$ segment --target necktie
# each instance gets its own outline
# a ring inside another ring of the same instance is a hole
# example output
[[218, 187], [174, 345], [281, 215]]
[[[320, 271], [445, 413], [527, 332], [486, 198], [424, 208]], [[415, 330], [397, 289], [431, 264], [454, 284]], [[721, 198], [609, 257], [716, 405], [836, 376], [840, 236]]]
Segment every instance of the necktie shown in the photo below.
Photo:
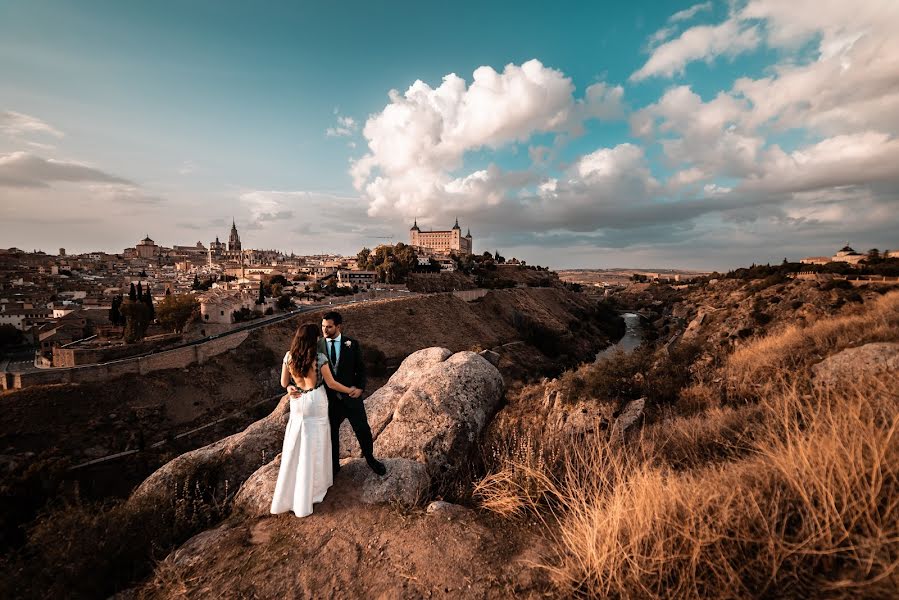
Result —
[[336, 364], [337, 361], [336, 348], [335, 346], [336, 340], [332, 339], [333, 340], [330, 340], [331, 345], [330, 350], [330, 360], [332, 364]]

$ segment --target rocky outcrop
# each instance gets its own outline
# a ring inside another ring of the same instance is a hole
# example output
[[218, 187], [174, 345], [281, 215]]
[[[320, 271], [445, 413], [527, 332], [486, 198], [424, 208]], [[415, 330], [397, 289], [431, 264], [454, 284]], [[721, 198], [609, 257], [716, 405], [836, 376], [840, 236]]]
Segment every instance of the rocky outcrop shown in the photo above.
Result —
[[827, 358], [812, 367], [814, 377], [813, 382], [818, 386], [833, 386], [849, 384], [860, 378], [871, 377], [884, 372], [899, 372], [899, 343], [872, 343], [854, 348], [849, 348]]
[[375, 452], [377, 456], [414, 459], [426, 465], [430, 473], [451, 476], [463, 465], [472, 446], [498, 406], [503, 392], [503, 381], [497, 369], [483, 358], [472, 352], [458, 352], [441, 362], [417, 367], [403, 364], [399, 381], [408, 385], [402, 393], [395, 386], [385, 390], [382, 401], [394, 406], [391, 420], [375, 440]]
[[[362, 503], [396, 502], [412, 506], [422, 500], [437, 477], [452, 477], [463, 467], [473, 445], [500, 403], [504, 385], [498, 370], [484, 358], [472, 352], [453, 353], [445, 348], [426, 348], [410, 355], [386, 384], [364, 402], [375, 442], [375, 454], [387, 466], [387, 476], [377, 477], [359, 456], [358, 444], [348, 422], [341, 426], [341, 478], [351, 478]], [[267, 515], [279, 467], [277, 459], [260, 468], [244, 483], [235, 500], [235, 508], [251, 515]]]
[[[364, 402], [375, 441], [375, 454], [380, 457], [413, 459], [427, 465], [430, 471], [448, 472], [457, 469], [498, 404], [503, 390], [503, 381], [496, 368], [485, 359], [472, 352], [453, 353], [443, 348], [429, 348], [414, 353], [407, 358], [389, 382]], [[346, 421], [341, 428], [341, 457], [361, 457], [351, 426]]]
[[[436, 477], [453, 477], [463, 467], [473, 445], [500, 403], [504, 385], [498, 370], [484, 358], [472, 352], [453, 353], [445, 348], [426, 348], [410, 355], [386, 384], [365, 401], [370, 424], [375, 438], [375, 453], [387, 465], [388, 475], [377, 477], [359, 457], [358, 445], [348, 423], [344, 422], [341, 432], [343, 456], [341, 477], [352, 479], [363, 503], [396, 502], [414, 504], [424, 497]], [[220, 492], [227, 482], [230, 490], [238, 489], [234, 505], [236, 509], [254, 515], [268, 514], [280, 461], [280, 451], [287, 420], [289, 399], [285, 396], [271, 414], [241, 432], [210, 445], [179, 456], [156, 471], [136, 489], [130, 500], [172, 506], [179, 490], [196, 482]]]
[[643, 417], [646, 400], [645, 397], [628, 402], [623, 409], [617, 418], [612, 428], [612, 432], [611, 436], [612, 440], [621, 440], [626, 432], [632, 427]]
[[129, 499], [129, 503], [150, 503], [164, 507], [174, 506], [178, 491], [198, 483], [219, 493], [226, 487], [230, 490], [238, 489], [248, 477], [261, 466], [267, 463], [280, 452], [283, 440], [283, 435], [289, 415], [289, 397], [285, 395], [274, 410], [268, 416], [252, 424], [243, 431], [206, 446], [183, 454], [163, 465], [136, 488]]

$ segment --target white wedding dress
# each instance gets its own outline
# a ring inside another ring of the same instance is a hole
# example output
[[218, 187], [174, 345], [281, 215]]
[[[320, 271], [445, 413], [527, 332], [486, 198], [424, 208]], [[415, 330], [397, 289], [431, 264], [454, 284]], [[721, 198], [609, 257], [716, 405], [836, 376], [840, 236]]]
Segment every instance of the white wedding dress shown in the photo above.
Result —
[[[316, 364], [316, 383], [313, 389], [301, 392], [301, 396], [290, 398], [290, 414], [285, 433], [279, 471], [270, 511], [274, 515], [292, 510], [297, 517], [305, 517], [313, 512], [313, 504], [323, 500], [328, 489], [333, 484], [332, 457], [327, 395], [322, 381], [321, 365], [328, 361], [324, 354], [318, 353]], [[285, 363], [290, 361], [289, 351], [284, 358]]]

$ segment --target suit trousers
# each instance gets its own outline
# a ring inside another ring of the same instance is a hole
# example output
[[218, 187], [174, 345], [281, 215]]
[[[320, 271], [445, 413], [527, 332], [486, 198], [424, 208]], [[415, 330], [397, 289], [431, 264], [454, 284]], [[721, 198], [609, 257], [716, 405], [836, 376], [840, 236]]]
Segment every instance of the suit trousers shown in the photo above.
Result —
[[373, 452], [373, 439], [362, 399], [342, 398], [336, 398], [329, 395], [328, 413], [331, 430], [332, 464], [335, 474], [339, 467], [339, 430], [344, 419], [348, 419], [358, 441], [363, 455], [369, 461], [374, 459]]

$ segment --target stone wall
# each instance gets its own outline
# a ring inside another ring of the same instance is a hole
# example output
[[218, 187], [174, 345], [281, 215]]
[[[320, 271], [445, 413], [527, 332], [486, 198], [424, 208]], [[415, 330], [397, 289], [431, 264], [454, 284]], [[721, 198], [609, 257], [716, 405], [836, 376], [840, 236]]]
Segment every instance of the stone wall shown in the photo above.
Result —
[[29, 386], [68, 383], [77, 383], [108, 380], [129, 373], [144, 375], [151, 372], [168, 369], [183, 369], [195, 363], [201, 364], [213, 357], [236, 348], [246, 340], [249, 335], [249, 331], [243, 331], [224, 336], [202, 343], [148, 355], [100, 364], [58, 369], [49, 369], [19, 373], [0, 373], [0, 383], [3, 389], [21, 389]]
[[53, 366], [60, 368], [103, 363], [120, 360], [152, 351], [157, 348], [172, 344], [182, 339], [182, 334], [168, 334], [153, 337], [155, 338], [134, 344], [92, 348], [78, 347], [71, 348], [53, 347]]
[[451, 293], [458, 298], [467, 302], [471, 302], [484, 297], [490, 290], [482, 288], [467, 290], [457, 290]]

